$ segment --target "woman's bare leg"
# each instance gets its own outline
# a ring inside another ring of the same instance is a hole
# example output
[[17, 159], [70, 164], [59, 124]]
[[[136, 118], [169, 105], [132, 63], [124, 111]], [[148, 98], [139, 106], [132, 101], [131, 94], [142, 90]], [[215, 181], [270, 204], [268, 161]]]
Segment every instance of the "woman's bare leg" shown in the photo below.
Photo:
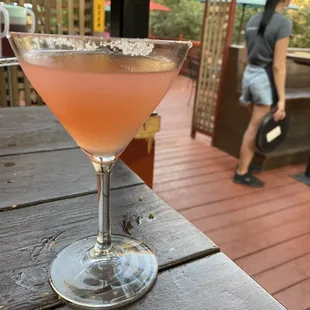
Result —
[[249, 167], [254, 155], [256, 149], [255, 145], [255, 141], [258, 130], [261, 123], [263, 119], [270, 111], [270, 107], [265, 105], [260, 105], [254, 104], [252, 110], [252, 114], [250, 122], [247, 129], [244, 134], [240, 152], [240, 158], [237, 170], [237, 175], [244, 175], [248, 173]]
[[254, 104], [248, 104], [246, 107], [251, 116], [252, 116], [253, 108]]

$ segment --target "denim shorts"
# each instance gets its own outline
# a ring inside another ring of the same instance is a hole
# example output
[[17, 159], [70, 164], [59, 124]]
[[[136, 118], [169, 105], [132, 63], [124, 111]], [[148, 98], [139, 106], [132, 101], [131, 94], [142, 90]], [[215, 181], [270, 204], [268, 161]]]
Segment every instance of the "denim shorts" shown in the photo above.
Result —
[[248, 105], [252, 103], [260, 104], [270, 106], [273, 104], [273, 97], [272, 86], [268, 76], [264, 68], [256, 65], [249, 64], [246, 68], [243, 75], [242, 86], [242, 94], [240, 98], [241, 105]]

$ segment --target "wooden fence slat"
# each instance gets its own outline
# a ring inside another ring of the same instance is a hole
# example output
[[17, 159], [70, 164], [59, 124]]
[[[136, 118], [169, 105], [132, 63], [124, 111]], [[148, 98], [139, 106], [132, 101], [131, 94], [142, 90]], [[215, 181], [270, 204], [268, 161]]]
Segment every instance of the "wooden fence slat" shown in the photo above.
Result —
[[11, 104], [14, 106], [18, 106], [19, 104], [19, 99], [18, 82], [18, 66], [12, 66], [7, 68], [10, 70], [10, 74], [12, 89], [12, 100]]
[[80, 0], [79, 5], [79, 20], [80, 32], [79, 30], [80, 35], [85, 35], [85, 0]]
[[[85, 22], [88, 21], [90, 22], [91, 20], [91, 16], [89, 15], [85, 15], [83, 16], [84, 22], [84, 26], [85, 24]], [[83, 23], [80, 23], [79, 15], [78, 14], [74, 14], [74, 20], [78, 20], [81, 28], [82, 24]], [[84, 11], [85, 13], [85, 10]]]
[[63, 32], [63, 13], [62, 4], [62, 0], [56, 0], [56, 12], [57, 34], [62, 34]]
[[68, 0], [68, 32], [71, 36], [73, 34], [74, 30], [74, 18], [73, 14], [74, 16], [73, 7], [73, 0]]
[[24, 80], [24, 87], [25, 95], [26, 105], [31, 105], [31, 96], [32, 88], [30, 83], [27, 77], [23, 74]]
[[93, 8], [92, 1], [91, 0], [85, 3], [85, 9], [92, 9]]
[[6, 107], [7, 105], [7, 85], [6, 78], [7, 76], [6, 71], [4, 67], [0, 67], [0, 106], [2, 107]]
[[50, 33], [50, 25], [51, 15], [51, 11], [50, 0], [44, 0], [44, 16], [45, 14], [44, 19], [45, 33]]

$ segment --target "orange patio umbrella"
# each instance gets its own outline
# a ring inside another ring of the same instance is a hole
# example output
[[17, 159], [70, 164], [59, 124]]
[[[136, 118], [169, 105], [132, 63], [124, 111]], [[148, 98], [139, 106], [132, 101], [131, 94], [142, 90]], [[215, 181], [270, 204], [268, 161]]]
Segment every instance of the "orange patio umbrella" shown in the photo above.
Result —
[[[171, 11], [171, 9], [161, 4], [151, 1], [150, 2], [150, 10], [153, 11], [151, 10], [164, 11]], [[105, 5], [108, 6], [112, 5], [111, 4], [111, 1], [105, 1]]]

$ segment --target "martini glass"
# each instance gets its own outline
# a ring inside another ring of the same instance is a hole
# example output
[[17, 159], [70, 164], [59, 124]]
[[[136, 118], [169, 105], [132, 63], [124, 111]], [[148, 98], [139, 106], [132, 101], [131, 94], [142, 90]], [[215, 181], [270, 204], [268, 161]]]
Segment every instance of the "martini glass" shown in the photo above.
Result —
[[156, 280], [158, 268], [156, 257], [144, 243], [129, 237], [111, 234], [110, 203], [110, 178], [113, 165], [123, 151], [168, 91], [179, 71], [191, 46], [191, 42], [183, 42], [154, 40], [109, 38], [18, 33], [9, 33], [8, 38], [21, 66], [34, 87], [57, 118], [91, 161], [97, 174], [98, 183], [99, 217], [97, 236], [89, 237], [77, 241], [63, 249], [52, 262], [50, 269], [50, 282], [54, 290], [66, 300], [84, 308], [115, 308], [136, 300], [148, 291]]

